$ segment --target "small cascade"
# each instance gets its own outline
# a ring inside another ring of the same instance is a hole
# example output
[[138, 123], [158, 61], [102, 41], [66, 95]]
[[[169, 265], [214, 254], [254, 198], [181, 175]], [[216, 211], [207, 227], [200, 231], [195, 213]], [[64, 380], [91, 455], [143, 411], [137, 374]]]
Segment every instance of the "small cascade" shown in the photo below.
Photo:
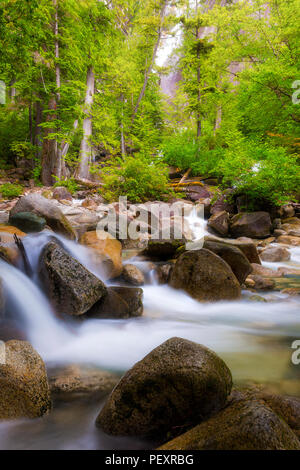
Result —
[[29, 340], [36, 347], [39, 352], [44, 353], [54, 350], [71, 337], [66, 326], [55, 317], [47, 299], [36, 285], [24, 273], [10, 265], [0, 260], [0, 270], [4, 288], [6, 309], [18, 316], [24, 325], [24, 329]]

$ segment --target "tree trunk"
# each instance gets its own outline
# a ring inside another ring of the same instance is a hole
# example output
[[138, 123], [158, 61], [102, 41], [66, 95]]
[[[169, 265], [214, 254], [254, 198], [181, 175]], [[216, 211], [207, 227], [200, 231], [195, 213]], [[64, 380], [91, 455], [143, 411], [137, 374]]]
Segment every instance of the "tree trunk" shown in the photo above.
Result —
[[93, 102], [94, 93], [95, 85], [95, 80], [94, 71], [92, 66], [89, 66], [87, 73], [87, 86], [85, 102], [85, 111], [86, 117], [83, 123], [83, 138], [81, 142], [80, 151], [80, 161], [78, 169], [76, 175], [80, 178], [88, 179], [89, 173], [89, 166], [91, 162], [92, 150], [91, 146], [90, 139], [92, 135], [92, 118], [90, 113]]
[[[58, 148], [56, 139], [52, 139], [48, 138], [49, 134], [50, 134], [56, 131], [56, 129], [50, 127], [45, 130], [43, 143], [42, 156], [42, 183], [46, 186], [51, 186], [55, 182], [53, 176], [54, 175], [60, 177], [60, 162], [58, 158]], [[56, 100], [54, 96], [50, 99], [49, 106], [49, 110], [50, 112], [47, 117], [46, 122], [50, 123], [56, 119], [56, 114], [51, 112], [56, 110]]]
[[168, 0], [164, 0], [161, 10], [160, 16], [161, 20], [161, 23], [158, 30], [157, 40], [155, 44], [152, 56], [151, 61], [148, 68], [146, 67], [144, 82], [135, 107], [132, 117], [132, 125], [134, 122], [137, 114], [142, 100], [145, 94], [147, 87], [150, 75], [151, 75], [157, 54], [163, 31], [162, 22], [165, 16], [168, 3]]

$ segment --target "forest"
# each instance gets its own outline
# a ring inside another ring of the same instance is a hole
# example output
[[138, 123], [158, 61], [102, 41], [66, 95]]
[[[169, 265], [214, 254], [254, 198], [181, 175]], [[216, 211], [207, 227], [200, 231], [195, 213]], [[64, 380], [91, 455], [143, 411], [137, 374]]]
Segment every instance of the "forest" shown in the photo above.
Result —
[[135, 467], [150, 464], [200, 464], [198, 451], [300, 450], [300, 6], [299, 0], [0, 0], [0, 450], [100, 450], [97, 462]]

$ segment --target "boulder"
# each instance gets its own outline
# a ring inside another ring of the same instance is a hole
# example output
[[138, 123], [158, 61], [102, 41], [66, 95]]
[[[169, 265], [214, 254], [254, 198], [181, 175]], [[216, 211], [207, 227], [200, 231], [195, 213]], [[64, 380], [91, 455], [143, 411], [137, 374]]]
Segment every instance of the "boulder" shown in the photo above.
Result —
[[80, 239], [80, 243], [90, 248], [91, 248], [91, 256], [94, 262], [102, 268], [104, 277], [106, 280], [116, 278], [120, 276], [123, 270], [122, 261], [122, 246], [120, 242], [105, 232], [97, 231], [92, 231], [90, 232], [86, 232]]
[[243, 284], [248, 275], [252, 272], [252, 268], [250, 263], [244, 254], [240, 249], [235, 246], [229, 245], [225, 243], [212, 241], [205, 241], [203, 247], [211, 251], [223, 259], [230, 267], [236, 277], [241, 284]]
[[274, 247], [270, 246], [266, 248], [260, 253], [261, 260], [269, 262], [274, 262], [289, 261], [291, 258], [291, 254], [286, 248], [278, 246]]
[[185, 290], [190, 296], [200, 301], [234, 300], [240, 297], [241, 291], [239, 283], [236, 277], [233, 273], [229, 265], [221, 258], [212, 252], [206, 249], [186, 252], [179, 257], [172, 272], [169, 283], [173, 288]]
[[51, 301], [57, 312], [75, 316], [79, 316], [85, 313], [99, 300], [106, 294], [106, 288], [102, 281], [101, 281], [70, 255], [58, 244], [54, 242], [50, 242], [44, 248], [41, 254], [39, 262], [39, 276], [44, 289]]
[[48, 371], [50, 390], [52, 395], [55, 400], [67, 401], [75, 399], [87, 398], [100, 399], [109, 394], [112, 390], [119, 380], [118, 376], [109, 372], [95, 368], [81, 365], [74, 364], [69, 366], [53, 368]]
[[223, 212], [218, 212], [211, 216], [207, 224], [209, 228], [218, 233], [221, 237], [225, 237], [228, 235], [229, 227], [229, 214], [225, 211], [221, 211]]
[[86, 315], [88, 318], [111, 319], [126, 319], [143, 315], [143, 291], [139, 288], [117, 287], [109, 287], [105, 296], [92, 307]]
[[30, 212], [35, 214], [45, 219], [48, 226], [55, 232], [57, 232], [69, 238], [74, 239], [76, 238], [76, 234], [73, 229], [71, 225], [68, 221], [55, 201], [49, 200], [38, 194], [33, 193], [26, 196], [21, 197], [13, 208], [10, 213], [10, 217], [12, 217], [19, 213]]
[[7, 224], [9, 220], [9, 213], [6, 211], [0, 211], [0, 225], [3, 224]]
[[81, 204], [82, 207], [93, 210], [96, 210], [98, 206], [97, 202], [93, 199], [89, 198], [86, 198]]
[[34, 213], [30, 212], [20, 212], [10, 217], [10, 223], [24, 232], [29, 233], [39, 232], [43, 230], [46, 225], [46, 221], [44, 217], [40, 217]]
[[176, 252], [179, 248], [184, 246], [187, 240], [149, 240], [147, 248], [143, 251], [143, 255], [150, 258], [165, 261], [171, 259], [175, 256]]
[[235, 402], [207, 421], [200, 424], [184, 434], [161, 446], [159, 450], [167, 451], [178, 450], [182, 451], [187, 450], [191, 451], [200, 450], [300, 450], [300, 443], [297, 437], [284, 420], [283, 420], [261, 401], [254, 399], [250, 400], [245, 399]]
[[277, 211], [278, 216], [282, 219], [284, 219], [294, 217], [295, 213], [295, 211], [294, 207], [290, 204], [286, 204], [286, 205], [281, 206]]
[[283, 236], [278, 237], [277, 242], [280, 243], [293, 246], [300, 246], [300, 237], [296, 237], [285, 235], [281, 235]]
[[269, 213], [265, 212], [255, 212], [251, 213], [241, 213], [236, 215], [231, 219], [230, 228], [230, 232], [233, 237], [237, 238], [243, 236], [253, 238], [267, 238], [270, 234], [272, 226], [271, 219]]
[[72, 201], [73, 199], [72, 194], [68, 191], [66, 187], [55, 187], [53, 190], [53, 199], [59, 200], [60, 201], [64, 200], [65, 201]]
[[115, 388], [98, 417], [96, 423], [106, 434], [125, 436], [163, 436], [174, 427], [187, 425], [202, 420], [221, 409], [224, 405], [232, 386], [232, 379], [230, 371], [224, 362], [215, 353], [203, 346], [181, 338], [172, 338], [155, 349], [126, 373]]
[[137, 266], [130, 264], [126, 264], [123, 269], [122, 276], [123, 279], [130, 284], [137, 286], [141, 286], [145, 284], [145, 279], [144, 275], [141, 271]]
[[190, 200], [194, 202], [199, 201], [199, 199], [205, 198], [209, 198], [211, 195], [211, 193], [208, 186], [202, 185], [204, 184], [199, 183], [198, 185], [193, 184], [189, 185], [188, 184], [185, 191], [186, 193], [186, 197]]
[[219, 242], [228, 244], [228, 245], [237, 247], [238, 248], [242, 251], [249, 261], [250, 263], [254, 263], [261, 264], [261, 263], [257, 249], [256, 245], [254, 243], [251, 239], [236, 240], [232, 239], [224, 239], [216, 237], [209, 236], [205, 236], [205, 240], [219, 241]]
[[48, 412], [51, 408], [50, 394], [46, 371], [44, 363], [39, 355], [28, 342], [14, 340], [5, 343], [5, 361], [0, 363], [0, 419], [14, 419], [26, 417], [31, 418], [39, 417]]

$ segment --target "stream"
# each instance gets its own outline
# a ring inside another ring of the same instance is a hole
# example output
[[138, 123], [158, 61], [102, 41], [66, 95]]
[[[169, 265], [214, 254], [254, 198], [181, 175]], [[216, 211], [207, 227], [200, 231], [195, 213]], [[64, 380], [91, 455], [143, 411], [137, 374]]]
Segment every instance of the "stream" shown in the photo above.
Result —
[[[39, 287], [37, 272], [38, 261], [42, 248], [54, 236], [63, 244], [66, 250], [100, 278], [102, 274], [90, 259], [88, 249], [51, 232], [41, 233], [24, 237], [24, 245], [35, 274], [30, 280], [23, 271], [0, 261], [0, 269], [6, 296], [7, 314], [13, 318], [48, 366], [64, 365], [77, 363], [94, 366], [122, 374], [159, 344], [174, 336], [182, 337], [207, 346], [215, 351], [225, 360], [232, 372], [235, 383], [254, 381], [268, 384], [278, 392], [300, 396], [299, 367], [291, 363], [293, 341], [300, 338], [299, 296], [294, 297], [275, 292], [262, 293], [268, 302], [253, 302], [248, 299], [253, 294], [244, 290], [241, 300], [232, 302], [200, 303], [181, 291], [177, 291], [166, 285], [157, 285], [153, 276], [148, 276], [149, 281], [144, 287], [144, 313], [142, 317], [126, 320], [104, 320], [90, 319], [81, 323], [57, 318]], [[101, 402], [79, 400], [75, 402], [56, 404], [50, 415], [34, 420], [22, 420], [0, 423], [0, 449], [144, 449], [151, 448], [151, 443], [130, 439], [110, 438], [94, 427], [94, 421], [102, 406]], [[276, 268], [283, 266], [300, 268], [300, 247], [290, 248], [292, 260], [284, 263], [262, 263], [268, 267]], [[188, 219], [196, 240], [206, 229], [201, 219], [193, 212]], [[135, 264], [142, 270], [147, 270], [147, 263], [142, 259], [135, 257], [124, 261]]]

